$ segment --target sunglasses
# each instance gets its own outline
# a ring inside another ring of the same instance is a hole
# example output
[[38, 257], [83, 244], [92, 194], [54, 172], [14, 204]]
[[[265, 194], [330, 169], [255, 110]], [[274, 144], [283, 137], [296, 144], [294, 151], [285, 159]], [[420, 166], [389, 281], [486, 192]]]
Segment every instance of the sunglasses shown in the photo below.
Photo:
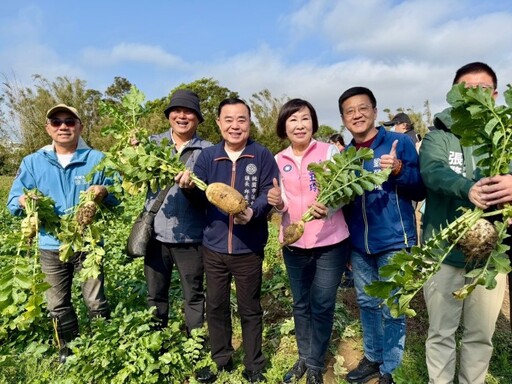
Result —
[[52, 118], [48, 120], [50, 121], [49, 122], [52, 127], [57, 128], [64, 124], [68, 127], [75, 127], [76, 123], [76, 119], [72, 118], [67, 118], [63, 120], [62, 120], [58, 118]]

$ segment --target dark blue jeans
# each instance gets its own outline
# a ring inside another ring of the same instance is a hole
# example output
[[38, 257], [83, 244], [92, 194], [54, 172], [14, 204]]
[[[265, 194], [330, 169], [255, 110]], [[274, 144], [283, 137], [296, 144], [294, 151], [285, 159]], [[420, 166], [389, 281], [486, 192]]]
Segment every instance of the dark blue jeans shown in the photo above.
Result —
[[323, 370], [325, 363], [325, 357], [331, 337], [336, 297], [342, 273], [349, 259], [349, 245], [347, 240], [335, 245], [310, 249], [304, 249], [293, 247], [283, 247], [283, 255], [287, 270], [293, 297], [293, 312], [295, 324], [295, 331], [299, 354], [299, 359], [305, 360], [308, 368], [316, 370]]
[[383, 305], [382, 300], [366, 294], [364, 287], [374, 281], [383, 279], [379, 276], [379, 269], [383, 266], [387, 265], [389, 260], [397, 251], [392, 251], [369, 255], [353, 250], [351, 255], [352, 269], [359, 308], [363, 335], [364, 354], [371, 361], [381, 363], [380, 373], [391, 373], [401, 364], [405, 345], [406, 321], [404, 316], [393, 318], [387, 306]]
[[174, 264], [179, 272], [184, 302], [185, 321], [188, 334], [193, 329], [203, 327], [205, 308], [205, 298], [203, 285], [204, 271], [201, 247], [199, 244], [168, 244], [152, 239], [148, 245], [144, 263], [144, 271], [148, 288], [147, 302], [149, 307], [156, 307], [155, 316], [160, 320], [163, 327], [168, 326], [169, 310], [169, 291]]

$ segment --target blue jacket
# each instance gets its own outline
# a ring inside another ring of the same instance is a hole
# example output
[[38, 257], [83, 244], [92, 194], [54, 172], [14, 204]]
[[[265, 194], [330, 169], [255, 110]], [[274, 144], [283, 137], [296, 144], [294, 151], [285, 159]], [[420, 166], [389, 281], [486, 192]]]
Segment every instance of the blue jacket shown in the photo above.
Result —
[[[60, 216], [65, 214], [79, 202], [80, 192], [86, 190], [92, 185], [112, 185], [112, 180], [105, 177], [102, 172], [96, 172], [93, 176], [92, 181], [88, 182], [86, 178], [90, 172], [101, 160], [105, 156], [99, 151], [91, 148], [80, 138], [77, 149], [68, 165], [63, 169], [57, 158], [53, 145], [49, 145], [25, 157], [22, 161], [12, 185], [8, 198], [7, 206], [10, 212], [15, 215], [21, 215], [23, 211], [18, 199], [24, 192], [24, 188], [29, 190], [36, 188], [44, 195], [52, 198], [55, 202], [55, 211]], [[58, 250], [60, 243], [56, 238], [46, 233], [45, 228], [40, 228], [39, 248], [49, 250]], [[119, 203], [113, 194], [108, 194], [103, 201], [106, 205], [115, 205]]]
[[[199, 156], [194, 168], [194, 173], [202, 180], [209, 184], [216, 182], [222, 182], [235, 188], [245, 197], [253, 211], [253, 217], [246, 225], [235, 225], [233, 221], [233, 215], [228, 215], [211, 204], [207, 204], [207, 225], [204, 231], [203, 245], [215, 252], [233, 254], [256, 253], [262, 253], [268, 239], [268, 232], [267, 215], [271, 208], [267, 200], [267, 191], [273, 187], [273, 178], [279, 179], [278, 169], [273, 156], [267, 148], [253, 141], [249, 140], [240, 157], [233, 163], [224, 149], [224, 141], [203, 150]], [[201, 198], [206, 198], [203, 193]]]
[[[159, 241], [167, 243], [199, 243], [202, 241], [203, 229], [206, 224], [205, 206], [201, 207], [193, 204], [184, 194], [183, 190], [175, 184], [169, 191], [163, 203], [155, 217], [153, 237]], [[193, 169], [199, 155], [203, 149], [213, 145], [195, 135], [182, 151], [181, 157], [191, 150], [192, 153], [186, 162], [187, 169]], [[165, 137], [172, 145], [172, 138], [169, 130], [161, 134], [151, 136], [150, 139], [160, 144]], [[154, 202], [159, 192], [153, 193], [150, 190], [147, 195], [145, 206], [148, 211]]]
[[[396, 176], [390, 175], [388, 180], [379, 187], [371, 191], [365, 191], [363, 195], [358, 197], [351, 203], [343, 208], [349, 229], [352, 246], [360, 252], [368, 254], [373, 254], [407, 248], [416, 244], [417, 238], [415, 213], [412, 201], [419, 201], [425, 198], [425, 188], [419, 170], [418, 154], [410, 137], [401, 133], [388, 132], [382, 127], [378, 127], [378, 132], [370, 148], [374, 151], [374, 159], [364, 162], [364, 169], [373, 172], [380, 171], [380, 157], [385, 154], [389, 154], [393, 141], [398, 140], [397, 150], [397, 158], [403, 162], [401, 172]], [[355, 145], [354, 140], [349, 145]]]

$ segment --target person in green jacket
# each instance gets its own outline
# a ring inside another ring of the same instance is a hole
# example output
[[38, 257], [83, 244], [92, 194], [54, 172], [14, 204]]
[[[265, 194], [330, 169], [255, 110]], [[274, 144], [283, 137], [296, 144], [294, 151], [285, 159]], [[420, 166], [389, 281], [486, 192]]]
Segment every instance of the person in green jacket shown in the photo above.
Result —
[[[456, 346], [455, 333], [462, 318], [463, 331], [460, 349], [460, 364], [458, 378], [460, 384], [484, 384], [493, 349], [492, 338], [504, 296], [506, 277], [503, 273], [497, 276], [497, 287], [491, 291], [480, 285], [464, 300], [458, 300], [451, 294], [467, 282], [465, 257], [460, 250], [454, 250], [445, 260], [440, 270], [424, 285], [424, 292], [429, 318], [429, 327], [426, 345], [426, 360], [430, 383], [453, 383], [456, 364]], [[427, 191], [425, 212], [423, 218], [423, 239], [428, 239], [433, 232], [462, 214], [460, 207], [472, 208], [477, 207], [484, 209], [491, 205], [512, 200], [512, 176], [508, 175], [482, 179], [481, 170], [476, 166], [478, 159], [473, 154], [474, 148], [461, 146], [460, 139], [451, 132], [451, 123], [450, 108], [435, 116], [434, 124], [436, 129], [427, 134], [420, 149], [420, 171]], [[495, 73], [486, 63], [474, 62], [461, 67], [456, 73], [453, 84], [465, 83], [466, 87], [483, 87], [497, 97], [497, 78]]]

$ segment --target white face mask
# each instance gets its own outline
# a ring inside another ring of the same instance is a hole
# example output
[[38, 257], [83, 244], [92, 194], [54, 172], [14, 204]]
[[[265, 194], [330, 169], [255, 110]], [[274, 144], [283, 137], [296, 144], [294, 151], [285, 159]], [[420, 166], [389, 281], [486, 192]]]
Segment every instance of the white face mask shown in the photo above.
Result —
[[395, 126], [396, 127], [394, 124], [390, 129], [389, 131], [391, 132], [395, 132], [396, 130]]

